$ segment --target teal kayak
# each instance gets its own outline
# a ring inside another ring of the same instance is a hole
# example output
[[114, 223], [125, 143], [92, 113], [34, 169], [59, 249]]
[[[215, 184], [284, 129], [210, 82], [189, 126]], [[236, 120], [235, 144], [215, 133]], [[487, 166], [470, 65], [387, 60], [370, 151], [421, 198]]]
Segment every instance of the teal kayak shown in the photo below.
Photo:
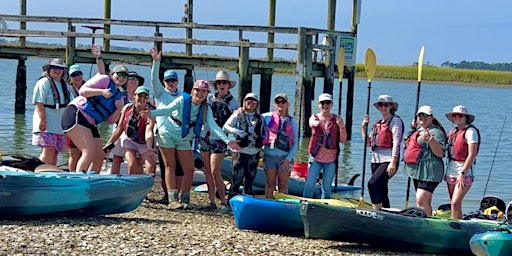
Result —
[[128, 212], [137, 208], [142, 202], [151, 189], [154, 183], [153, 177], [146, 175], [106, 175], [60, 172], [34, 172], [24, 171], [10, 167], [0, 166], [0, 218], [13, 218], [31, 216], [45, 217], [50, 216], [92, 216]]
[[300, 210], [304, 225], [304, 230], [306, 238], [316, 238], [366, 244], [372, 246], [386, 249], [424, 253], [432, 253], [456, 255], [470, 255], [471, 251], [468, 242], [474, 234], [481, 233], [500, 226], [500, 222], [487, 220], [462, 220], [431, 218], [427, 218], [422, 210], [415, 208], [409, 208], [399, 212], [388, 212], [369, 209], [359, 209], [333, 206], [302, 201]]
[[509, 226], [509, 228], [500, 228], [482, 233], [473, 235], [470, 240], [469, 243], [471, 250], [475, 255], [480, 256], [503, 256], [512, 255], [512, 231]]

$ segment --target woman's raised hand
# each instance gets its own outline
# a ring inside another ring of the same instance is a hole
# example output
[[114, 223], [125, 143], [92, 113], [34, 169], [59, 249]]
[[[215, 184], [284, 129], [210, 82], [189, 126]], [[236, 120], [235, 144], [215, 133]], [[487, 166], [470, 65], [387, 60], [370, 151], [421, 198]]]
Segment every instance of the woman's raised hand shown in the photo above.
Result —
[[162, 61], [161, 60], [161, 51], [157, 51], [159, 50], [155, 47], [152, 47], [150, 50], [150, 54], [153, 60], [153, 61], [158, 62]]

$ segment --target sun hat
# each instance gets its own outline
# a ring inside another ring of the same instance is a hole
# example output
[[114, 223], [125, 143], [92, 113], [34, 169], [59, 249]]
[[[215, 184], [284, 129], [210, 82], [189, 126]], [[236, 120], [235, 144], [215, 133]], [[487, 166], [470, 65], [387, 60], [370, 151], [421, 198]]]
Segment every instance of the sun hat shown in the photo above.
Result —
[[230, 80], [230, 78], [229, 74], [225, 71], [219, 71], [216, 75], [216, 76], [215, 80], [208, 81], [215, 86], [215, 90], [216, 88], [215, 82], [218, 81], [229, 81], [230, 85], [229, 89], [233, 88], [236, 84], [236, 81], [232, 80]]
[[287, 95], [283, 93], [279, 93], [274, 97], [274, 101], [279, 98], [283, 98], [284, 99], [288, 102], [289, 101]]
[[179, 80], [178, 78], [178, 74], [173, 70], [167, 70], [164, 72], [164, 76], [163, 80], [165, 81], [166, 80], [172, 79]]
[[42, 67], [43, 72], [44, 71], [48, 71], [51, 65], [52, 66], [53, 66], [65, 68], [67, 67], [65, 63], [62, 59], [56, 58], [54, 58], [52, 59]]
[[68, 74], [71, 75], [76, 72], [81, 72], [83, 73], [80, 66], [77, 64], [75, 64], [69, 67], [69, 69]]
[[130, 71], [128, 74], [128, 77], [136, 77], [139, 81], [139, 86], [142, 86], [143, 85], [145, 80], [142, 76], [138, 75], [138, 73], [134, 71]]
[[433, 115], [433, 112], [430, 106], [426, 105], [422, 106], [418, 109], [418, 110], [416, 114], [417, 115], [421, 113], [423, 113], [429, 115]]
[[146, 93], [149, 97], [150, 92], [148, 87], [144, 86], [138, 86], [136, 89], [134, 94], [137, 95], [141, 93]]
[[446, 113], [446, 118], [452, 122], [453, 122], [453, 114], [462, 114], [466, 116], [466, 122], [467, 124], [471, 124], [474, 121], [475, 117], [474, 115], [469, 113], [468, 109], [465, 106], [461, 105], [457, 105], [459, 106], [455, 106], [451, 112]]
[[197, 89], [210, 91], [210, 86], [208, 82], [209, 81], [203, 80], [196, 80], [193, 86], [193, 89]]
[[252, 93], [248, 93], [244, 98], [244, 101], [249, 98], [252, 98], [259, 102], [259, 98], [256, 94]]
[[112, 73], [123, 72], [127, 73], [128, 75], [129, 71], [126, 66], [122, 65], [117, 65], [117, 67], [116, 65], [112, 71]]
[[394, 101], [393, 100], [391, 96], [387, 95], [380, 95], [378, 98], [377, 103], [376, 101], [373, 105], [378, 109], [378, 105], [380, 102], [385, 103], [391, 103], [393, 106], [393, 108], [395, 111], [398, 110], [398, 103]]
[[330, 101], [332, 102], [333, 100], [332, 95], [327, 93], [323, 93], [319, 95], [318, 101], [319, 103], [323, 101]]

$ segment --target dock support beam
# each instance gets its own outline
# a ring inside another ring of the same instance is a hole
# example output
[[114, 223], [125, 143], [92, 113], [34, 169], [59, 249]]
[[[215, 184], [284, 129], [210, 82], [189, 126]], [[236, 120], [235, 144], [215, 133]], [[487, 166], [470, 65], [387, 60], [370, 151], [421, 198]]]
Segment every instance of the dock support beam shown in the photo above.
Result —
[[304, 127], [304, 129], [308, 126], [305, 116], [305, 93], [306, 95], [305, 86], [305, 78], [304, 80], [305, 72], [305, 68], [306, 34], [306, 29], [302, 27], [298, 27], [298, 38], [296, 70], [295, 72], [296, 78], [296, 84], [294, 108], [294, 115], [297, 121], [298, 127], [299, 137], [301, 133], [301, 127]]
[[[249, 47], [240, 47], [239, 65], [238, 70], [239, 76], [238, 99], [241, 101], [246, 94], [251, 92], [252, 90], [252, 74], [250, 74], [249, 67]], [[246, 39], [242, 39], [243, 42], [248, 42], [250, 41]]]
[[269, 112], [271, 103], [271, 98], [272, 98], [271, 94], [272, 82], [272, 73], [273, 73], [272, 69], [265, 69], [261, 71], [260, 88], [259, 97], [260, 95], [259, 109], [260, 113], [264, 113]]
[[[65, 60], [66, 64], [68, 67], [74, 64], [75, 63], [76, 49], [76, 38], [74, 37], [69, 37], [67, 38], [66, 53]], [[68, 32], [75, 32], [76, 30], [75, 26], [72, 26], [72, 25], [69, 21], [68, 26]]]
[[[276, 0], [269, 0], [269, 15], [268, 26], [270, 27], [274, 27], [275, 25], [276, 11], [275, 13], [276, 5]], [[273, 60], [274, 50], [273, 48], [268, 48], [267, 51], [267, 60], [271, 61]], [[273, 32], [269, 32], [268, 34], [268, 38], [267, 42], [270, 43], [274, 43], [274, 34]]]
[[[186, 69], [186, 72], [184, 82], [184, 91], [188, 93], [191, 93], [192, 88], [194, 83], [193, 72], [193, 70], [191, 69]], [[209, 85], [212, 86], [214, 85]]]
[[351, 140], [352, 128], [353, 120], [352, 122], [353, 116], [353, 106], [354, 102], [353, 100], [354, 96], [355, 74], [356, 70], [354, 69], [357, 67], [345, 67], [345, 72], [348, 72], [347, 77], [348, 83], [347, 87], [346, 104], [346, 111], [345, 124], [347, 135], [347, 140]]
[[[111, 0], [104, 0], [104, 19], [106, 20], [110, 20], [111, 18]], [[103, 39], [103, 51], [106, 52], [110, 51], [110, 41], [107, 39]], [[105, 24], [104, 27], [104, 33], [105, 35], [109, 35], [111, 31], [111, 25], [109, 24]]]
[[26, 106], [25, 108], [26, 96], [27, 86], [26, 71], [26, 67], [25, 62], [26, 58], [20, 58], [18, 61], [17, 71], [16, 76], [16, 81], [15, 104], [15, 114], [25, 114]]
[[[187, 0], [187, 4], [185, 12], [186, 18], [186, 22], [191, 23], [193, 23], [193, 0]], [[186, 31], [186, 38], [188, 39], [192, 39], [193, 35], [193, 31], [192, 28], [187, 28]], [[190, 44], [186, 44], [186, 56], [192, 56], [192, 45]]]

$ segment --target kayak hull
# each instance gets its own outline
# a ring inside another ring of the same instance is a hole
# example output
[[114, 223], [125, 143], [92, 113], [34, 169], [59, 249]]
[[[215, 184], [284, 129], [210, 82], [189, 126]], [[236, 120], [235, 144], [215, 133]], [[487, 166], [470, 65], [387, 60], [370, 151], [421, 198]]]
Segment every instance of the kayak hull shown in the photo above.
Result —
[[512, 254], [512, 234], [510, 229], [504, 229], [500, 230], [493, 230], [478, 234], [473, 235], [469, 241], [469, 245], [473, 253], [478, 256], [504, 256]]

